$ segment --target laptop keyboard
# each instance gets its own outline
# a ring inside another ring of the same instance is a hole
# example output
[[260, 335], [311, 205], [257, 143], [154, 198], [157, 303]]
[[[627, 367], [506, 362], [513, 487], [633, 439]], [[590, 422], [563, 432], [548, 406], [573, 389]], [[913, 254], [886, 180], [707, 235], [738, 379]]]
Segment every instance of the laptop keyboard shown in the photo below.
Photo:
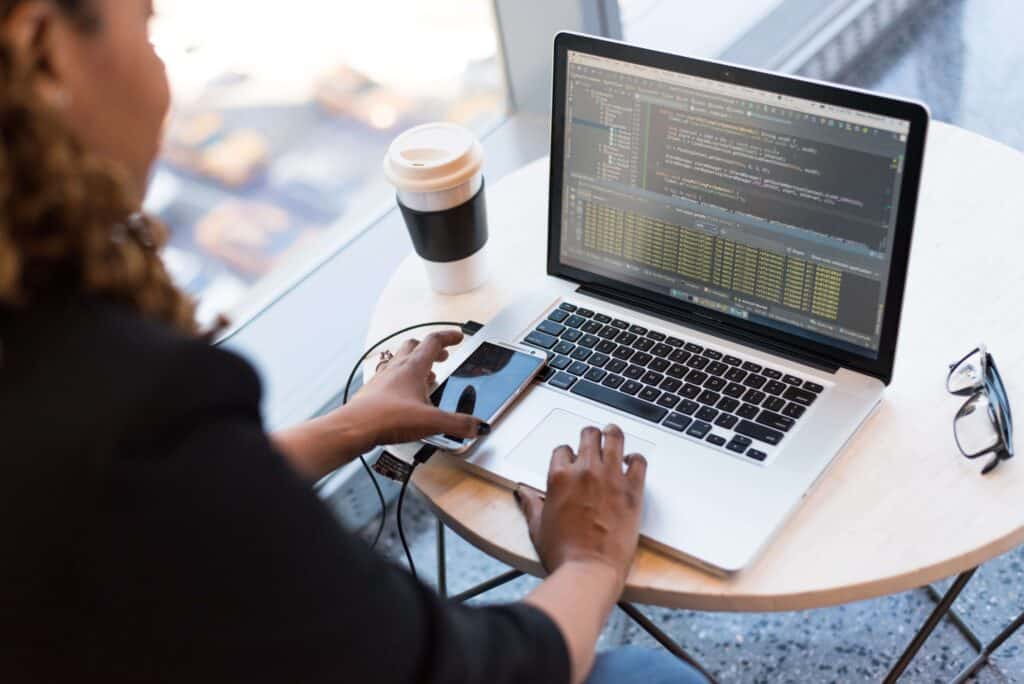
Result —
[[549, 362], [540, 380], [555, 388], [567, 391], [762, 463], [772, 448], [780, 444], [825, 388], [820, 385], [760, 364], [569, 303], [562, 303], [522, 341], [549, 353]]

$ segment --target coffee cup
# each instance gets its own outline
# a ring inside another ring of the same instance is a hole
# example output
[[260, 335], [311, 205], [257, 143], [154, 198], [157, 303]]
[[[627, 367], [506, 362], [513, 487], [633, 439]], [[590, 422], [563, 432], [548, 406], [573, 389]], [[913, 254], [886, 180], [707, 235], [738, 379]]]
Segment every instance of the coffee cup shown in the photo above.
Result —
[[488, 278], [486, 251], [488, 234], [484, 185], [482, 146], [472, 132], [458, 125], [447, 123], [431, 123], [415, 127], [399, 135], [390, 146], [384, 161], [385, 174], [397, 190], [397, 200], [415, 250], [422, 259], [432, 289], [443, 294], [460, 294], [479, 288]]

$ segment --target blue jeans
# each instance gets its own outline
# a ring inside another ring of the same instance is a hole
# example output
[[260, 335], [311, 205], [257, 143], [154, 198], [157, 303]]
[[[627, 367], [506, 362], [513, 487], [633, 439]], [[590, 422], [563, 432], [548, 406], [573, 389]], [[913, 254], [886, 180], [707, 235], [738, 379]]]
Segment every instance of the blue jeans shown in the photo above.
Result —
[[652, 649], [634, 646], [626, 646], [598, 654], [593, 668], [586, 684], [676, 684], [707, 684], [707, 680], [698, 672], [669, 652], [660, 648]]

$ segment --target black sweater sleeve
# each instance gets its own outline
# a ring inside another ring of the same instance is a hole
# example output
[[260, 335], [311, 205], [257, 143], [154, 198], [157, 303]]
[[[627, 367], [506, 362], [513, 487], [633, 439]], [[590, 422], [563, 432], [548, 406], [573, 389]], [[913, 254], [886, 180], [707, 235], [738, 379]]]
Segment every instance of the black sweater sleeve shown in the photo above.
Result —
[[569, 678], [569, 658], [563, 638], [554, 623], [540, 611], [522, 604], [490, 608], [470, 608], [450, 604], [372, 551], [362, 541], [344, 532], [327, 509], [291, 470], [263, 433], [254, 405], [204, 402], [201, 414], [188, 413], [174, 429], [156, 431], [163, 447], [123, 455], [112, 464], [96, 517], [77, 560], [86, 655], [92, 673], [107, 680], [349, 682], [566, 682]]

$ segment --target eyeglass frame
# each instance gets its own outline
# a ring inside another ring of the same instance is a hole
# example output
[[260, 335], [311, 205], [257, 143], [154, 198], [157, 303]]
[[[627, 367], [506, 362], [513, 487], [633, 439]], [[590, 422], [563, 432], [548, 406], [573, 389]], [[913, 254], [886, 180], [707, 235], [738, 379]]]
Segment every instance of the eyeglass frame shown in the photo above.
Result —
[[[950, 394], [968, 397], [955, 416], [953, 422], [954, 439], [963, 456], [972, 460], [995, 451], [995, 456], [982, 470], [981, 475], [987, 474], [996, 468], [1001, 461], [1014, 457], [1012, 438], [1012, 414], [1004, 383], [992, 356], [983, 344], [972, 350], [957, 361], [950, 364], [946, 382], [946, 389]], [[990, 417], [994, 423], [999, 441], [995, 444], [975, 453], [968, 453], [960, 443], [956, 430], [957, 421], [970, 413], [966, 409], [983, 394], [987, 397], [990, 410]], [[975, 353], [979, 354], [981, 367], [980, 377], [975, 383], [959, 390], [950, 390], [950, 382], [956, 369]]]

